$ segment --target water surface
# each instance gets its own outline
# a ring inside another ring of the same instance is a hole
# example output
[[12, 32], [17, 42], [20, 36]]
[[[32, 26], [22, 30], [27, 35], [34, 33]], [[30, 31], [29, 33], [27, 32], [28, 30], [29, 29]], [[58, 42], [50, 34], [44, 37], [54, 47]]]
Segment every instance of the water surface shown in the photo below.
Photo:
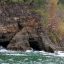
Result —
[[64, 53], [62, 52], [63, 53], [59, 52], [53, 53], [49, 53], [42, 51], [38, 52], [40, 51], [28, 51], [24, 52], [18, 51], [13, 51], [1, 50], [0, 53], [0, 64], [64, 64]]

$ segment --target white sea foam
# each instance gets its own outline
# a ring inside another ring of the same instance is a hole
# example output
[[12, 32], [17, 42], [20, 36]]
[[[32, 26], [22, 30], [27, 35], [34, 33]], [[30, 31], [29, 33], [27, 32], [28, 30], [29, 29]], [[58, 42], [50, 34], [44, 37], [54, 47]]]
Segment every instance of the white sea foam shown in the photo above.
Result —
[[[26, 50], [26, 53], [32, 53], [37, 54], [38, 53], [42, 55], [50, 55], [55, 56], [64, 57], [64, 51], [55, 51], [54, 53], [50, 53], [43, 51], [36, 51], [30, 50]], [[18, 53], [22, 51], [15, 51], [7, 50], [3, 48], [1, 50], [0, 48], [0, 53], [5, 53], [3, 54], [9, 55], [22, 56], [28, 56], [22, 53]]]
[[26, 50], [26, 52], [33, 52], [33, 50]]
[[15, 51], [9, 50], [2, 48], [1, 50], [0, 48], [0, 53], [16, 53], [20, 51]]
[[12, 55], [17, 56], [21, 56], [21, 54], [17, 54], [19, 53], [15, 54], [5, 54], [8, 55]]
[[7, 52], [7, 50], [5, 49], [1, 49], [0, 52]]
[[57, 56], [64, 57], [64, 51], [55, 51], [55, 55]]

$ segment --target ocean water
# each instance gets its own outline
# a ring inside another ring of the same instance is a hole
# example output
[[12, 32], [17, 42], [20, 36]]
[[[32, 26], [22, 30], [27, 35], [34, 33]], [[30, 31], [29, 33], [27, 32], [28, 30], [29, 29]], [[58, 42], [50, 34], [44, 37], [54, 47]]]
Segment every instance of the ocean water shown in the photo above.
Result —
[[0, 51], [0, 64], [64, 64], [64, 52], [62, 51], [55, 51], [55, 53], [50, 53], [42, 51], [32, 51], [28, 50], [25, 52], [17, 51], [13, 51], [2, 49]]

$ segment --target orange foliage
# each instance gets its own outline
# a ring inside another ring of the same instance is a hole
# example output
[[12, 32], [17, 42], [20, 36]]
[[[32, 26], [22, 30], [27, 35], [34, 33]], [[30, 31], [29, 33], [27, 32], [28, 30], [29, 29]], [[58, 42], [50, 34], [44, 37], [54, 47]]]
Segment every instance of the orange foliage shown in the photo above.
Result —
[[50, 4], [49, 2], [50, 6], [50, 8], [49, 12], [50, 18], [54, 17], [55, 13], [56, 13], [57, 5], [58, 0], [50, 0]]
[[57, 4], [58, 0], [49, 0], [49, 12], [48, 10], [49, 14], [49, 22], [51, 22], [55, 17], [56, 12], [57, 8]]

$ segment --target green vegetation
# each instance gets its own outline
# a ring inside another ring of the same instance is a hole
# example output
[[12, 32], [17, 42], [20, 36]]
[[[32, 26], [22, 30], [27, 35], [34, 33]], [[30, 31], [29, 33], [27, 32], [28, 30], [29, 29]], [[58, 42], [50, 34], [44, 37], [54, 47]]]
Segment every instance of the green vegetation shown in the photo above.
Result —
[[44, 6], [46, 2], [46, 0], [0, 0], [0, 2], [11, 3], [19, 3], [28, 4], [32, 5], [31, 4], [38, 8], [39, 6], [39, 8], [42, 7], [46, 7]]

